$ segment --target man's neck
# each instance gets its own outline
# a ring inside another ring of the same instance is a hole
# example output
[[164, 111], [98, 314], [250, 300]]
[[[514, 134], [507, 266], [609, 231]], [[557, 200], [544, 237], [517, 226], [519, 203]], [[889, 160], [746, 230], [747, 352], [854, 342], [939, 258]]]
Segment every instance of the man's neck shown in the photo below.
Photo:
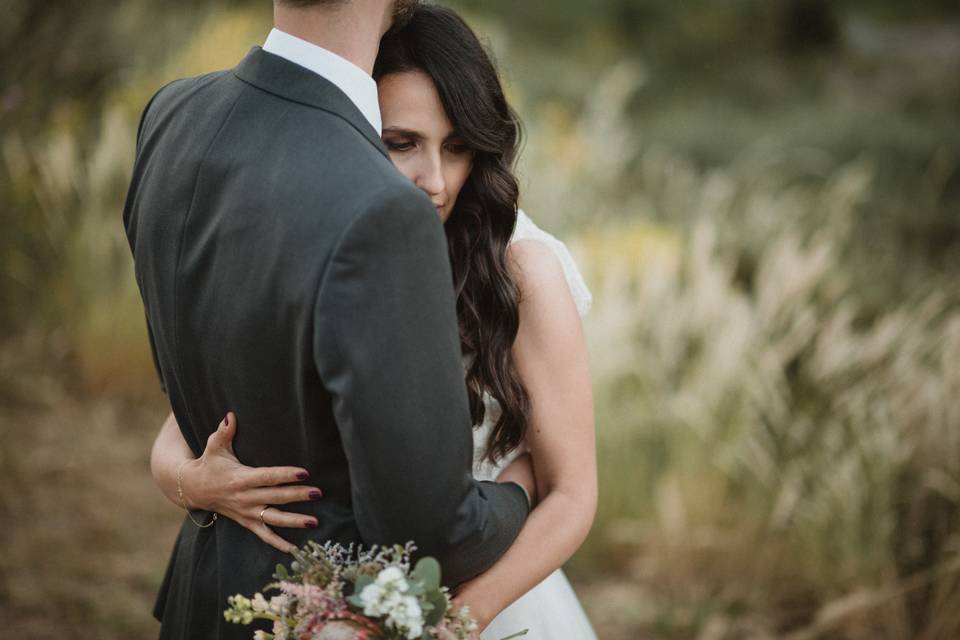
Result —
[[342, 10], [274, 9], [274, 24], [277, 29], [331, 51], [371, 74], [378, 51], [380, 40], [383, 34], [383, 26], [387, 19], [386, 15], [377, 20], [356, 10], [350, 10], [348, 3]]

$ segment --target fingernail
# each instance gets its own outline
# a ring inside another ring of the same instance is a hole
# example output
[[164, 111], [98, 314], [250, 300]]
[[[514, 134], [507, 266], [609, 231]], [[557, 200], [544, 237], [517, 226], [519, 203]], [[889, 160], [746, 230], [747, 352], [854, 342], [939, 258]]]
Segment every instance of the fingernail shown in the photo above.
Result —
[[318, 521], [314, 519], [310, 519], [310, 520], [305, 521], [305, 526], [308, 528], [317, 528], [318, 526]]
[[319, 500], [322, 496], [322, 492], [318, 490], [314, 490], [309, 493], [309, 498], [312, 500]]
[[297, 479], [300, 480], [305, 480], [309, 477], [309, 473], [305, 471], [301, 471], [296, 474]]

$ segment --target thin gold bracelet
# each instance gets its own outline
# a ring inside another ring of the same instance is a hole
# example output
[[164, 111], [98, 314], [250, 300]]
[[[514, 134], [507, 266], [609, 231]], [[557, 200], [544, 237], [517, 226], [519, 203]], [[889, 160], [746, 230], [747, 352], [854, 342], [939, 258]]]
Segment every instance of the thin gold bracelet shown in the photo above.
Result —
[[218, 514], [216, 512], [212, 512], [212, 518], [210, 522], [203, 524], [197, 521], [193, 516], [190, 510], [187, 506], [182, 486], [182, 470], [184, 465], [191, 461], [186, 459], [178, 468], [177, 473], [177, 493], [181, 504], [188, 516], [195, 526], [202, 529], [214, 525], [218, 518]]

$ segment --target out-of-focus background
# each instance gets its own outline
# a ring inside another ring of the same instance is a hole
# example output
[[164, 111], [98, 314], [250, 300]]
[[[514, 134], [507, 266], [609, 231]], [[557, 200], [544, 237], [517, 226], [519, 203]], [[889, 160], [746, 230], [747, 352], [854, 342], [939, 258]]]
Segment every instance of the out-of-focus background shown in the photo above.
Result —
[[[587, 324], [597, 402], [601, 503], [594, 530], [568, 569], [602, 639], [944, 639], [960, 637], [960, 3], [955, 0], [466, 0], [456, 3], [496, 53], [513, 102], [526, 122], [527, 143], [522, 162], [523, 206], [538, 223], [570, 243], [596, 296]], [[0, 626], [10, 638], [154, 638], [158, 627], [148, 614], [181, 516], [152, 485], [147, 464], [150, 444], [167, 410], [151, 365], [140, 304], [120, 220], [140, 110], [155, 89], [172, 78], [233, 66], [270, 28], [269, 1], [1, 0], [0, 37]]]

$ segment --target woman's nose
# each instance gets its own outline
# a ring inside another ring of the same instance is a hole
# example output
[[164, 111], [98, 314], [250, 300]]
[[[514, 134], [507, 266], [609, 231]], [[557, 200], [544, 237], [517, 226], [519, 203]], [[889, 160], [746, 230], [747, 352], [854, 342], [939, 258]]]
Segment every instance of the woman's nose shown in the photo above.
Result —
[[415, 184], [428, 194], [432, 196], [440, 194], [443, 192], [445, 186], [443, 176], [442, 165], [439, 157], [434, 157], [431, 153], [431, 157], [425, 158], [423, 163], [420, 168]]

